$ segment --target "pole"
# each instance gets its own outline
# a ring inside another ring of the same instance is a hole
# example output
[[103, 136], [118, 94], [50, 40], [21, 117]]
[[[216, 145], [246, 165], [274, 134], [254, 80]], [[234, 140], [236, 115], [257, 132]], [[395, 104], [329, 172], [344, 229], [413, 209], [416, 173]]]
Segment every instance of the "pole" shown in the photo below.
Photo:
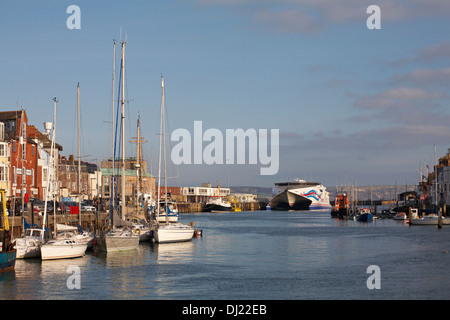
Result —
[[80, 111], [79, 90], [79, 84], [78, 82], [77, 89], [77, 107], [78, 127], [78, 195], [79, 193], [78, 200], [78, 206], [79, 222], [80, 227], [81, 225], [81, 172], [80, 151]]
[[122, 202], [121, 207], [122, 215], [122, 219], [125, 220], [125, 207], [126, 209], [125, 202], [125, 106], [124, 87], [125, 57], [125, 42], [121, 41], [122, 49], [122, 114], [121, 118], [122, 130], [122, 155], [121, 186], [121, 200]]

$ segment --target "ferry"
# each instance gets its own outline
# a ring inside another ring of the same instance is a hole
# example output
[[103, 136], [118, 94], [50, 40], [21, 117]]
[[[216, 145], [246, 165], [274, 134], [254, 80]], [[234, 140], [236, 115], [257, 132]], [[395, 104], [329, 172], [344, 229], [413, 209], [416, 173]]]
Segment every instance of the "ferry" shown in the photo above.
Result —
[[331, 209], [331, 205], [329, 199], [329, 194], [325, 187], [319, 182], [310, 182], [303, 180], [298, 179], [288, 182], [283, 182], [275, 183], [274, 196], [270, 203], [271, 209], [276, 210], [316, 210]]

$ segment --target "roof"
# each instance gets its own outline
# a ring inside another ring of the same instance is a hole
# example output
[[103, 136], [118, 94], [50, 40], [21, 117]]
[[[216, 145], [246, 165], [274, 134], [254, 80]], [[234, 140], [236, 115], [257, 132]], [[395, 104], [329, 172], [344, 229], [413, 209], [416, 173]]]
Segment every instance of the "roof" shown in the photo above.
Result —
[[[102, 174], [102, 176], [121, 175], [121, 169], [114, 168], [114, 175], [113, 173], [113, 169], [111, 168], [101, 168], [100, 170]], [[134, 178], [137, 174], [137, 170], [127, 169], [125, 171], [125, 176], [134, 176]], [[142, 176], [145, 177], [155, 177], [150, 174], [146, 172], [142, 172]]]

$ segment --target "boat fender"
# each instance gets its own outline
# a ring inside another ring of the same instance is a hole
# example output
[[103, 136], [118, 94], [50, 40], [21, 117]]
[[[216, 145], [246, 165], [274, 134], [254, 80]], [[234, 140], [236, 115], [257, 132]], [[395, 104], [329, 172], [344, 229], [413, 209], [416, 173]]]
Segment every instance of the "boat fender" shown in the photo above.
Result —
[[194, 222], [190, 222], [189, 225], [189, 226], [194, 227], [195, 222], [194, 224]]

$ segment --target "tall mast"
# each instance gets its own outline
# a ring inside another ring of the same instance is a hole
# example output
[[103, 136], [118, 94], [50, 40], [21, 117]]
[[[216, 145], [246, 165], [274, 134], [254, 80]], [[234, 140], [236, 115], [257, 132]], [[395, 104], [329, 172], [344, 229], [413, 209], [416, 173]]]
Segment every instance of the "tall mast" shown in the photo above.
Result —
[[78, 127], [78, 191], [79, 195], [78, 202], [79, 224], [81, 226], [81, 176], [81, 172], [80, 151], [80, 101], [79, 88], [79, 84], [78, 82], [77, 89], [77, 107]]
[[[50, 155], [47, 163], [48, 165], [47, 179], [46, 192], [46, 196], [44, 206], [44, 212], [43, 225], [42, 229], [45, 230], [47, 215], [47, 204], [49, 196], [50, 188], [50, 175], [54, 175], [53, 168], [54, 149], [55, 145], [55, 138], [56, 116], [56, 105], [57, 101], [56, 97], [53, 98], [54, 104], [54, 115], [53, 122], [52, 139], [50, 151]], [[42, 241], [44, 238], [44, 233], [46, 232], [42, 232]], [[55, 227], [56, 229], [56, 223], [54, 223]]]
[[157, 215], [159, 215], [160, 205], [160, 189], [161, 161], [161, 157], [162, 137], [163, 124], [164, 104], [164, 79], [162, 75], [161, 76], [161, 80], [162, 96], [161, 109], [160, 130], [160, 135], [159, 154], [158, 175], [158, 186], [157, 207], [157, 212], [156, 210]]
[[113, 202], [113, 198], [115, 194], [114, 189], [115, 191], [114, 182], [115, 160], [114, 147], [115, 137], [114, 133], [115, 129], [114, 122], [115, 124], [114, 117], [115, 115], [114, 110], [114, 106], [115, 102], [114, 99], [115, 91], [114, 93], [115, 81], [115, 49], [116, 43], [114, 39], [113, 42], [113, 64], [112, 87], [112, 140], [112, 172], [110, 180], [110, 218], [112, 223], [113, 221], [113, 214], [115, 207], [115, 203]]
[[122, 132], [122, 154], [121, 187], [121, 205], [122, 219], [125, 219], [125, 207], [126, 209], [125, 202], [125, 105], [124, 88], [125, 56], [125, 42], [121, 40], [122, 50], [122, 114], [121, 118]]

